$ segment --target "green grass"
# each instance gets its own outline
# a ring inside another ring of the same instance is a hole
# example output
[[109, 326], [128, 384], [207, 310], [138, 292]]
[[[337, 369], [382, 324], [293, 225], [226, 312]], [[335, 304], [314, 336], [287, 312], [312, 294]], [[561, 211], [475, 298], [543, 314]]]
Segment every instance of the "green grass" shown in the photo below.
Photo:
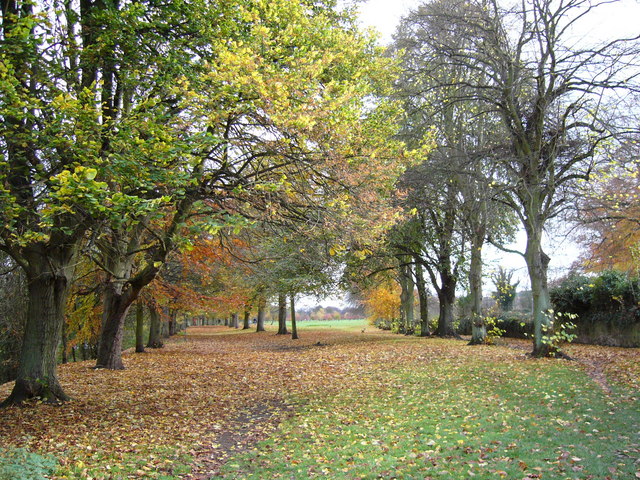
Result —
[[321, 476], [337, 479], [377, 478], [430, 479], [514, 479], [533, 478], [556, 479], [634, 479], [640, 466], [634, 463], [638, 451], [640, 415], [638, 405], [608, 397], [574, 364], [564, 361], [554, 361], [494, 363], [476, 358], [435, 360], [426, 364], [409, 366], [378, 374], [365, 390], [345, 390], [336, 396], [323, 398], [300, 398], [301, 408], [297, 416], [285, 422], [277, 435], [227, 464], [223, 473], [226, 478], [303, 478]]
[[[326, 328], [330, 329], [349, 330], [355, 331], [360, 330], [369, 326], [367, 319], [357, 319], [353, 320], [309, 320], [296, 322], [299, 330], [310, 329]], [[290, 323], [288, 323], [288, 327], [290, 330]]]

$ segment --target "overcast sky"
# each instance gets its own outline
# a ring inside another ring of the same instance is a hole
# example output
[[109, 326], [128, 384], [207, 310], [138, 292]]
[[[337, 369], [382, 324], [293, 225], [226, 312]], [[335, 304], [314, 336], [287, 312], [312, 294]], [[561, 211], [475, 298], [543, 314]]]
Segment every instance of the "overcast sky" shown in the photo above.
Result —
[[[598, 7], [597, 13], [584, 21], [585, 29], [584, 36], [605, 38], [615, 36], [640, 34], [640, 0], [620, 0], [620, 1]], [[402, 16], [406, 15], [410, 10], [425, 2], [421, 0], [363, 0], [359, 6], [360, 14], [359, 18], [362, 24], [367, 27], [373, 27], [381, 33], [380, 44], [387, 44], [391, 42], [393, 34]]]
[[[623, 0], [599, 7], [597, 15], [592, 15], [590, 19], [584, 22], [584, 32], [580, 32], [577, 38], [583, 37], [591, 40], [636, 35], [640, 34], [640, 0]], [[424, 0], [362, 0], [359, 6], [359, 18], [363, 27], [372, 27], [380, 33], [380, 44], [385, 45], [390, 43], [401, 18], [411, 10], [421, 4]], [[549, 229], [553, 231], [553, 238], [547, 238], [545, 250], [551, 257], [549, 276], [551, 280], [564, 275], [577, 258], [580, 250], [564, 229], [557, 225]], [[484, 253], [487, 264], [485, 268], [485, 289], [490, 290], [494, 288], [487, 276], [500, 265], [506, 268], [516, 270], [516, 275], [520, 282], [520, 289], [528, 287], [529, 283], [525, 261], [520, 255], [502, 253], [491, 247], [487, 247]], [[524, 232], [519, 232], [517, 241], [509, 247], [523, 251], [526, 239]], [[342, 305], [339, 299], [330, 297], [320, 302], [324, 305]], [[315, 305], [317, 301], [308, 297], [302, 301], [301, 307]]]
[[[640, 0], [622, 0], [597, 7], [597, 14], [591, 15], [581, 21], [582, 29], [575, 32], [576, 42], [602, 40], [640, 34]], [[380, 43], [385, 45], [390, 43], [401, 18], [411, 10], [422, 4], [425, 0], [365, 0], [359, 5], [360, 21], [364, 27], [374, 27], [380, 34]], [[545, 249], [551, 258], [549, 279], [564, 275], [579, 255], [579, 247], [557, 226], [551, 229], [553, 238], [547, 238]], [[518, 255], [506, 254], [488, 247], [485, 256], [485, 261], [489, 260], [490, 265], [486, 266], [485, 273], [498, 265], [517, 270], [521, 288], [529, 284], [524, 259]], [[518, 240], [511, 248], [523, 250], [526, 239], [523, 231], [518, 236]]]

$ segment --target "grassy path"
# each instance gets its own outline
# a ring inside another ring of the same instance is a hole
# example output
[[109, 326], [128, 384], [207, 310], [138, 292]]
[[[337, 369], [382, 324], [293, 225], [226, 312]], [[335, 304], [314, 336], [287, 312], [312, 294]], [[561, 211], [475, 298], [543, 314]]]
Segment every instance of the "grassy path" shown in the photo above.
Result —
[[[162, 350], [124, 357], [127, 369], [120, 372], [94, 371], [88, 361], [60, 367], [61, 382], [76, 400], [62, 407], [40, 406], [2, 411], [0, 418], [1, 444], [55, 456], [61, 466], [50, 478], [183, 478], [202, 479], [221, 476], [228, 478], [360, 478], [613, 479], [640, 478], [640, 418], [638, 349], [572, 346], [567, 351], [579, 361], [530, 360], [523, 349], [506, 347], [468, 347], [461, 341], [402, 337], [372, 330], [357, 322], [303, 325], [299, 342], [274, 335], [273, 330], [259, 334], [216, 327], [192, 328], [186, 337], [175, 338]], [[5, 395], [11, 385], [4, 385], [0, 392]]]

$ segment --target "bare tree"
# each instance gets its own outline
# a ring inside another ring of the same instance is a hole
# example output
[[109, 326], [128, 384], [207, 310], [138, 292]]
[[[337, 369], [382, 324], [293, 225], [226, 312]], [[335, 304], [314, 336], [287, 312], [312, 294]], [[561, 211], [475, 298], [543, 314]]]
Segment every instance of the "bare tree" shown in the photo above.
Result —
[[[418, 30], [424, 59], [421, 74], [430, 80], [424, 84], [429, 95], [445, 95], [452, 104], [474, 104], [476, 116], [499, 117], [507, 141], [493, 148], [494, 161], [501, 169], [502, 202], [516, 213], [527, 235], [526, 250], [520, 253], [526, 260], [533, 293], [535, 334], [533, 354], [543, 356], [552, 353], [544, 341], [544, 332], [551, 322], [547, 275], [550, 258], [542, 248], [542, 235], [548, 221], [562, 214], [573, 202], [578, 181], [588, 179], [598, 157], [599, 147], [628, 133], [628, 119], [622, 114], [633, 93], [638, 92], [638, 38], [622, 38], [591, 44], [583, 38], [577, 40], [576, 34], [585, 18], [596, 13], [601, 6], [616, 1], [558, 0], [524, 0], [507, 9], [497, 0], [434, 0], [411, 14], [423, 26]], [[439, 67], [444, 62], [461, 71], [477, 72], [479, 74], [442, 79]]]

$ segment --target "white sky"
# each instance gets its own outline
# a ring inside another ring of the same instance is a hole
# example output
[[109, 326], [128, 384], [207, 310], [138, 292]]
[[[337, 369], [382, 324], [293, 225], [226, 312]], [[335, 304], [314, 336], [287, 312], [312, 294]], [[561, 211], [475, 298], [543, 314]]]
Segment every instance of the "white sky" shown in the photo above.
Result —
[[[620, 1], [599, 7], [596, 14], [584, 22], [585, 27], [584, 32], [577, 32], [577, 42], [583, 37], [587, 40], [592, 40], [635, 35], [640, 34], [640, 0], [620, 0]], [[421, 4], [424, 0], [362, 0], [359, 5], [359, 20], [364, 28], [374, 28], [380, 35], [379, 43], [384, 46], [392, 42], [392, 37], [402, 17]], [[580, 252], [579, 248], [567, 233], [558, 228], [549, 228], [551, 234], [547, 239], [544, 249], [551, 258], [549, 273], [549, 280], [562, 276], [577, 258]], [[519, 290], [529, 288], [528, 276], [524, 259], [518, 255], [501, 252], [492, 247], [487, 247], [485, 253], [485, 289], [490, 292], [494, 288], [487, 276], [500, 265], [516, 271], [514, 278], [520, 280]], [[523, 252], [526, 238], [524, 232], [520, 232], [515, 243], [508, 247]], [[330, 297], [318, 302], [324, 305], [342, 305], [338, 298]], [[319, 300], [307, 297], [300, 303], [305, 306], [315, 305]]]
[[[607, 38], [610, 32], [616, 36], [640, 34], [640, 0], [619, 0], [621, 1], [598, 7], [597, 12], [584, 22], [586, 29], [585, 36]], [[425, 2], [421, 0], [362, 0], [359, 9], [360, 13], [359, 17], [363, 27], [373, 27], [381, 34], [380, 43], [386, 45], [392, 41], [392, 36], [402, 16], [406, 15], [409, 11]]]
[[[583, 39], [589, 41], [640, 34], [640, 0], [620, 0], [620, 1], [598, 7], [597, 14], [588, 16], [583, 20], [584, 31], [576, 33], [576, 41]], [[359, 7], [359, 18], [363, 27], [372, 27], [380, 33], [379, 44], [386, 45], [390, 43], [401, 18], [420, 5], [425, 2], [421, 0], [363, 0]], [[551, 279], [564, 275], [579, 255], [579, 248], [566, 232], [561, 232], [559, 228], [550, 228], [550, 235], [546, 242], [545, 250], [551, 258], [549, 277]], [[485, 253], [487, 265], [484, 272], [488, 273], [499, 265], [517, 271], [516, 275], [520, 281], [520, 288], [526, 288], [529, 284], [525, 261], [521, 256], [501, 252], [489, 246]], [[520, 232], [516, 242], [508, 248], [523, 251], [526, 238], [524, 232]], [[486, 284], [486, 288], [492, 289], [494, 285]]]

